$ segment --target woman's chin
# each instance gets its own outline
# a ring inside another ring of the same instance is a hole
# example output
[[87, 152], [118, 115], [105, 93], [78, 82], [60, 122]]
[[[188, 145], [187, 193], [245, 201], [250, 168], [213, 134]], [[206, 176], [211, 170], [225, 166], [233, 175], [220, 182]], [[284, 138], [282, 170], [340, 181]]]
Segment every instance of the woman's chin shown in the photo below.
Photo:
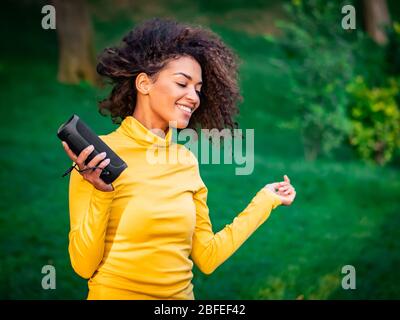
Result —
[[187, 121], [187, 123], [180, 125], [177, 126], [177, 129], [183, 129], [187, 128], [189, 123]]
[[186, 129], [189, 124], [189, 122], [190, 118], [188, 119], [179, 119], [170, 121], [170, 127], [172, 127], [178, 129]]

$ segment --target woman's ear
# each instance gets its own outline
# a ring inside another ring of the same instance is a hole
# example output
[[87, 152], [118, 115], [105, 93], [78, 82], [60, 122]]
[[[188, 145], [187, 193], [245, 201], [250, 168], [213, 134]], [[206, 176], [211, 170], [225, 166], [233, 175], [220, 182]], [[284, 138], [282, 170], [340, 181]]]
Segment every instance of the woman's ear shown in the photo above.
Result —
[[152, 82], [150, 78], [146, 73], [143, 72], [137, 75], [135, 83], [137, 91], [143, 94], [143, 95], [147, 95], [149, 92]]

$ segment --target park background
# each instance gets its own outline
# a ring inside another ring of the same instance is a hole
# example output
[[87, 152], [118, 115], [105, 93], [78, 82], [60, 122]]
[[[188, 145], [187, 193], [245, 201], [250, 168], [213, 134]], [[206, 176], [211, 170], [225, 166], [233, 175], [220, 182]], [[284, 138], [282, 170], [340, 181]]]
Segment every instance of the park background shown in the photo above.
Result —
[[[0, 21], [2, 40], [0, 55], [0, 147], [0, 299], [85, 299], [88, 283], [73, 272], [68, 255], [68, 179], [60, 176], [70, 164], [56, 135], [58, 126], [76, 112], [99, 134], [105, 134], [117, 128], [109, 119], [98, 114], [97, 102], [109, 93], [109, 87], [99, 87], [93, 69], [94, 57], [106, 47], [118, 44], [124, 34], [141, 21], [153, 17], [167, 17], [209, 27], [231, 46], [241, 59], [240, 82], [243, 101], [238, 119], [240, 129], [255, 128], [255, 167], [252, 176], [236, 176], [234, 165], [201, 165], [201, 174], [209, 189], [208, 202], [214, 233], [224, 227], [246, 206], [257, 191], [267, 183], [280, 180], [288, 173], [297, 192], [296, 202], [291, 207], [279, 207], [240, 249], [211, 275], [207, 276], [194, 269], [194, 292], [197, 299], [400, 299], [400, 293], [400, 105], [400, 4], [396, 0], [334, 1], [225, 0], [221, 1], [149, 0], [88, 1], [79, 0], [69, 1], [69, 10], [58, 1], [57, 30], [44, 30], [40, 24], [44, 15], [40, 9], [50, 1], [21, 0], [1, 2]], [[343, 30], [341, 7], [350, 3], [356, 8], [356, 29]], [[49, 264], [56, 268], [56, 290], [42, 290], [42, 267]], [[347, 264], [356, 268], [356, 290], [343, 290], [341, 270]], [[77, 56], [79, 64], [74, 66], [73, 60]]]

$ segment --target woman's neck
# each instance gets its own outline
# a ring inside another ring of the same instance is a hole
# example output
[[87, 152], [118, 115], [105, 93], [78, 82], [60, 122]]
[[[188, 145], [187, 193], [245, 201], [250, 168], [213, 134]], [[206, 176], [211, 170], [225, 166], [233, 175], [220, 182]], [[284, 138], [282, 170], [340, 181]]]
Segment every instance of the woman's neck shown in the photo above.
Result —
[[[144, 126], [155, 134], [163, 138], [165, 138], [165, 136], [168, 132], [169, 128], [167, 123], [161, 119], [151, 111], [150, 107], [148, 108], [141, 108], [137, 106], [136, 106], [132, 116], [137, 120]], [[162, 132], [160, 132], [161, 130], [164, 132], [164, 136], [162, 136]], [[145, 110], [149, 110], [147, 112], [143, 111]]]

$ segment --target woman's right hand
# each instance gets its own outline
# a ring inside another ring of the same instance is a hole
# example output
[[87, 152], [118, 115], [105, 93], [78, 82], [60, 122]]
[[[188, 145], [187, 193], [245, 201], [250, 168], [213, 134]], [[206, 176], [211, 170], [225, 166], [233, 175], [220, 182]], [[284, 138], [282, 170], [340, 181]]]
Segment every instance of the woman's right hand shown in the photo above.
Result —
[[115, 190], [111, 184], [106, 184], [100, 177], [102, 170], [110, 163], [110, 159], [105, 159], [106, 155], [106, 152], [101, 153], [96, 156], [85, 166], [85, 161], [94, 149], [92, 145], [84, 149], [78, 156], [71, 150], [66, 142], [62, 141], [63, 146], [65, 151], [71, 160], [76, 163], [80, 170], [83, 170], [89, 167], [99, 167], [93, 170], [88, 170], [80, 173], [84, 179], [91, 183], [95, 188], [101, 191], [108, 192]]

